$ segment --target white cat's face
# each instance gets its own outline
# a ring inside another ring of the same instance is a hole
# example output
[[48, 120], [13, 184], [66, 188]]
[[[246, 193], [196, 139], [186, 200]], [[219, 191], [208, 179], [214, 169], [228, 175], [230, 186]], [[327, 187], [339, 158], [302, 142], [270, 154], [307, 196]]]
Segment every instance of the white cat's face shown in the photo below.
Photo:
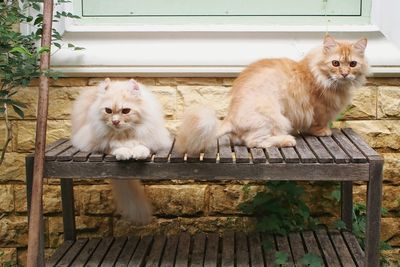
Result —
[[141, 103], [140, 90], [138, 84], [132, 80], [127, 82], [122, 82], [107, 84], [103, 88], [99, 88], [99, 100], [98, 111], [101, 115], [100, 117], [102, 122], [112, 129], [119, 131], [130, 129], [134, 129], [136, 125], [141, 122]]

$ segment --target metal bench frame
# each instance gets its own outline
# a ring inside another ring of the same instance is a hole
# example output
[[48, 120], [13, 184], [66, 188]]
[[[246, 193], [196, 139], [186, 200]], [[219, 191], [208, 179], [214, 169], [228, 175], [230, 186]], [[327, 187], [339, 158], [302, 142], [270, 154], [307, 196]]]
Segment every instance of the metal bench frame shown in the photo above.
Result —
[[[365, 181], [367, 185], [367, 218], [365, 260], [365, 266], [379, 266], [379, 252], [383, 159], [371, 148], [351, 129], [333, 130], [333, 137], [298, 136], [296, 148], [280, 148], [273, 147], [265, 150], [257, 148], [248, 149], [242, 146], [231, 146], [229, 140], [224, 137], [218, 140], [217, 146], [201, 155], [185, 155], [177, 153], [172, 145], [171, 150], [156, 154], [143, 161], [133, 161], [120, 162], [116, 161], [114, 156], [82, 152], [71, 146], [69, 140], [59, 140], [46, 148], [44, 177], [51, 178], [61, 178], [61, 186], [64, 232], [64, 240], [76, 240], [75, 219], [73, 187], [73, 178], [100, 178], [152, 180], [191, 179], [204, 181], [239, 180], [259, 180], [330, 181], [341, 182], [342, 197], [341, 210], [342, 219], [350, 230], [352, 223], [352, 209], [353, 205], [352, 194], [353, 181]], [[29, 201], [31, 199], [34, 155], [29, 155], [26, 159], [27, 191]], [[32, 203], [28, 201], [28, 211]], [[43, 236], [43, 226], [40, 234]]]

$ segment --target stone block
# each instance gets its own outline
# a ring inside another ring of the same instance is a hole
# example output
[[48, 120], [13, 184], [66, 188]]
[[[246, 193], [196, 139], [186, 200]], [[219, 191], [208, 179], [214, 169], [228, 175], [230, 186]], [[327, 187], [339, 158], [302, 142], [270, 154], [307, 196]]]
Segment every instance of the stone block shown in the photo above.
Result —
[[4, 185], [0, 184], [0, 213], [8, 213], [13, 211], [14, 209], [14, 193], [13, 186], [11, 185]]
[[396, 87], [394, 86], [392, 87], [379, 87], [378, 92], [378, 118], [400, 118], [400, 86]]
[[[382, 207], [386, 209], [390, 212], [396, 212], [400, 210], [400, 188], [396, 187], [397, 186], [383, 185], [383, 190]], [[366, 185], [362, 185], [358, 186], [355, 186], [353, 190], [354, 198], [354, 202], [357, 203], [364, 203], [365, 205], [366, 193]]]
[[0, 266], [16, 266], [17, 264], [17, 249], [15, 248], [0, 248]]
[[363, 87], [354, 91], [354, 95], [351, 104], [347, 108], [345, 113], [341, 119], [347, 120], [348, 119], [371, 119], [376, 118], [377, 93], [376, 87]]
[[112, 192], [110, 185], [80, 185], [75, 187], [75, 192], [76, 206], [80, 214], [91, 215], [110, 215], [115, 211], [115, 207], [113, 199]]
[[162, 105], [163, 109], [164, 115], [167, 119], [173, 119], [175, 116], [176, 112], [177, 102], [176, 89], [172, 87], [168, 86], [150, 86], [149, 89], [157, 98]]
[[181, 185], [177, 186], [171, 185], [150, 185], [145, 187], [145, 191], [147, 195], [153, 206], [154, 212], [156, 214], [171, 216], [193, 215], [196, 214], [203, 213], [205, 208], [205, 201], [206, 185]]
[[[34, 149], [35, 135], [35, 131], [36, 123], [33, 121], [20, 121], [16, 124], [18, 125], [17, 130], [17, 134], [15, 138], [15, 142], [16, 148], [18, 152], [29, 152]], [[61, 138], [69, 138], [71, 133], [70, 128], [71, 128], [71, 124], [70, 120], [49, 120], [47, 127], [47, 144], [55, 141]]]
[[0, 219], [0, 247], [23, 247], [27, 245], [28, 237], [28, 224], [26, 216], [6, 216]]
[[381, 236], [381, 240], [387, 241], [391, 246], [400, 246], [400, 234], [399, 230], [400, 228], [400, 218], [382, 218]]
[[22, 181], [25, 181], [25, 158], [26, 154], [14, 153], [6, 153], [4, 162], [0, 166], [0, 182]]
[[384, 158], [384, 182], [385, 182], [398, 185], [400, 184], [400, 153], [381, 153]]

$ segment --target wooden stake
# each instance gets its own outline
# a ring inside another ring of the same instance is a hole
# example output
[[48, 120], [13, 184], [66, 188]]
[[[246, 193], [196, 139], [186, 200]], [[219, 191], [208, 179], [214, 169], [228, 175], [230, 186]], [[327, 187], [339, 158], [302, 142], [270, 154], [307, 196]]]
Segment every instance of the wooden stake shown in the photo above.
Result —
[[[42, 196], [43, 192], [43, 184], [44, 162], [46, 138], [48, 107], [49, 83], [48, 78], [45, 73], [49, 69], [50, 63], [50, 51], [42, 53], [40, 60], [40, 67], [42, 74], [40, 78], [37, 119], [36, 128], [35, 154], [31, 206], [29, 221], [29, 234], [28, 243], [27, 266], [29, 267], [44, 266], [44, 237]], [[44, 0], [43, 20], [42, 37], [41, 46], [50, 48], [51, 44], [53, 9], [53, 0]]]

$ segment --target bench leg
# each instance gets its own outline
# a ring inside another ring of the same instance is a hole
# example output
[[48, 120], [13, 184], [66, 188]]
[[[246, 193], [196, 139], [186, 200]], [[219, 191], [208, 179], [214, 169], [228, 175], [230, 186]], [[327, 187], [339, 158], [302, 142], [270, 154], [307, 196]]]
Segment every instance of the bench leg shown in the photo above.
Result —
[[353, 185], [351, 181], [347, 181], [345, 182], [341, 182], [341, 218], [342, 220], [345, 224], [347, 229], [351, 231], [352, 229], [352, 223], [353, 203]]
[[[26, 181], [27, 206], [28, 222], [29, 225], [30, 212], [32, 199], [33, 178], [34, 166], [34, 159], [33, 155], [25, 158]], [[38, 255], [37, 260], [37, 266], [45, 266], [44, 259], [45, 258], [44, 251], [44, 227], [43, 210], [41, 210], [40, 213], [42, 216], [40, 217], [39, 238], [39, 252], [42, 255]], [[40, 208], [43, 209], [43, 207]]]
[[366, 233], [365, 262], [365, 266], [376, 267], [374, 266], [379, 266], [380, 253], [379, 249], [380, 241], [381, 211], [382, 193], [382, 178], [383, 162], [380, 158], [379, 160], [370, 161], [370, 179], [367, 185], [367, 212]]
[[76, 236], [75, 213], [74, 202], [73, 183], [73, 179], [61, 179], [61, 188], [62, 206], [63, 216], [64, 236], [64, 240], [76, 240]]

